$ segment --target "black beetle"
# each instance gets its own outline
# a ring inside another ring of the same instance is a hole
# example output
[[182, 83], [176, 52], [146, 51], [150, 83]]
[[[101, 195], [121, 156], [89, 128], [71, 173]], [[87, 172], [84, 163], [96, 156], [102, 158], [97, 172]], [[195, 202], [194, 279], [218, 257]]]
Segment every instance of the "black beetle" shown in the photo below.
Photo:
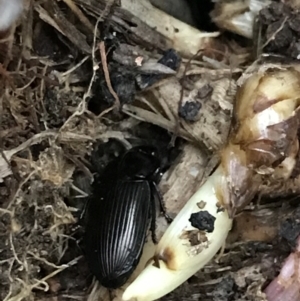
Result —
[[93, 186], [93, 196], [90, 201], [87, 210], [87, 220], [85, 232], [85, 254], [90, 270], [102, 285], [108, 288], [117, 288], [123, 285], [131, 275], [139, 262], [149, 226], [150, 220], [152, 220], [151, 227], [153, 231], [155, 227], [156, 200], [161, 200], [158, 190], [156, 185], [160, 179], [161, 173], [161, 161], [156, 148], [149, 146], [138, 146], [132, 148], [123, 155], [111, 162], [106, 168], [101, 179], [95, 179]]

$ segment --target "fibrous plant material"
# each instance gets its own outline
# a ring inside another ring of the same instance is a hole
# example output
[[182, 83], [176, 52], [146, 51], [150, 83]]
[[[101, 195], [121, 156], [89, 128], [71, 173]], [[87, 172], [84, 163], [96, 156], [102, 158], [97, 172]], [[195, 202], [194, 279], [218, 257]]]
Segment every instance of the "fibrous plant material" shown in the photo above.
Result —
[[[225, 145], [228, 136], [233, 107], [234, 96], [236, 91], [236, 84], [234, 80], [221, 75], [211, 76], [207, 75], [208, 78], [194, 76], [193, 80], [187, 79], [183, 88], [179, 82], [184, 79], [173, 77], [167, 80], [155, 89], [151, 90], [145, 97], [150, 97], [158, 102], [162, 109], [155, 111], [149, 106], [153, 112], [134, 105], [124, 105], [123, 112], [140, 120], [155, 124], [172, 132], [177, 135], [202, 146], [205, 151], [217, 151]], [[193, 120], [188, 120], [191, 113], [186, 110], [186, 104], [191, 103], [200, 104], [201, 108], [193, 112]], [[185, 118], [178, 118], [178, 114]], [[198, 69], [194, 68], [191, 72]]]
[[283, 69], [278, 68], [258, 72], [247, 79], [237, 93], [234, 115], [234, 122], [228, 144], [221, 152], [221, 162], [219, 166], [199, 190], [195, 193], [178, 214], [159, 242], [153, 257], [149, 259], [148, 265], [132, 284], [124, 291], [123, 300], [129, 300], [135, 298], [139, 301], [149, 301], [157, 299], [167, 294], [184, 282], [211, 260], [224, 243], [232, 225], [232, 219], [237, 211], [247, 205], [258, 191], [259, 185], [265, 177], [271, 177], [275, 173], [278, 178], [287, 178], [295, 165], [287, 165], [285, 172], [280, 173], [281, 165], [291, 158], [295, 157], [298, 150], [297, 130], [299, 123], [298, 109], [300, 102], [300, 73], [294, 69]]
[[163, 12], [156, 8], [147, 0], [126, 0], [122, 2], [122, 7], [130, 12], [137, 17], [148, 16], [142, 20], [150, 27], [154, 29], [170, 42], [170, 46], [180, 52], [183, 56], [190, 57], [196, 54], [201, 49], [210, 48], [214, 48], [213, 45], [216, 44], [215, 38], [220, 34], [218, 32], [210, 33], [202, 32], [191, 26]]
[[209, 155], [200, 149], [191, 144], [184, 145], [176, 163], [165, 173], [159, 186], [162, 192], [166, 210], [171, 217], [175, 217], [186, 203], [205, 181], [209, 175], [218, 164], [218, 157], [209, 158]]

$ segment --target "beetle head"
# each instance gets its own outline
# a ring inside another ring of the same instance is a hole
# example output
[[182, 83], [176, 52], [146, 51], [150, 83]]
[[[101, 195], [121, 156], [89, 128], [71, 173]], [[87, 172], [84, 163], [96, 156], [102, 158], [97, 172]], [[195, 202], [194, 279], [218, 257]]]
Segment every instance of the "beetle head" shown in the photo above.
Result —
[[155, 147], [151, 146], [136, 146], [129, 150], [123, 157], [119, 166], [119, 173], [122, 175], [127, 177], [131, 179], [153, 179], [160, 170], [161, 161], [159, 156], [158, 151]]

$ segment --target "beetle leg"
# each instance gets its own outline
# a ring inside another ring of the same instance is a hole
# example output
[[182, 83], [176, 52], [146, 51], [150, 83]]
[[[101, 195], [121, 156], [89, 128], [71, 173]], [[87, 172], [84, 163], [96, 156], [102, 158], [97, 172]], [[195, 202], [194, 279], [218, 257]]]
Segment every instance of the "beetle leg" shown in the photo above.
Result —
[[88, 198], [85, 203], [83, 207], [82, 211], [79, 217], [79, 224], [81, 224], [86, 216], [87, 214], [88, 209], [90, 204], [91, 199], [89, 198]]
[[153, 186], [155, 194], [156, 199], [159, 201], [161, 211], [165, 217], [168, 223], [170, 224], [173, 220], [167, 213], [166, 210], [165, 205], [163, 201], [163, 199], [159, 190], [156, 183], [154, 182], [153, 181]]
[[155, 198], [153, 195], [152, 199], [153, 198], [151, 202], [151, 222], [150, 229], [153, 243], [155, 244], [159, 243], [158, 242], [156, 235], [156, 209], [155, 202]]
[[114, 298], [113, 293], [111, 289], [108, 289], [109, 297], [109, 301], [113, 301]]

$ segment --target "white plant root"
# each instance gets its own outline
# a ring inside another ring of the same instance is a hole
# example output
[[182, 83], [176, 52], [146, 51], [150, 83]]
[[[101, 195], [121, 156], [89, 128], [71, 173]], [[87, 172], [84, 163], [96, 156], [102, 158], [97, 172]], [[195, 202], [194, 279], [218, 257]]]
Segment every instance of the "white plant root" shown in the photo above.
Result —
[[[148, 301], [157, 299], [174, 289], [185, 281], [211, 260], [224, 243], [233, 221], [228, 217], [228, 212], [221, 209], [217, 194], [218, 189], [216, 189], [222, 179], [222, 173], [219, 167], [208, 179], [198, 192], [195, 193], [180, 212], [167, 230], [157, 246], [156, 252], [154, 257], [143, 272], [139, 276], [127, 289], [122, 296], [124, 301], [136, 298], [139, 301]], [[200, 211], [207, 211], [216, 218], [214, 224], [214, 231], [211, 233], [205, 233], [194, 228], [189, 221], [190, 215]], [[196, 234], [195, 231], [198, 231], [199, 238], [199, 245], [191, 246], [189, 242], [189, 235]], [[203, 209], [198, 208], [203, 205]], [[147, 278], [147, 283], [144, 282]]]

